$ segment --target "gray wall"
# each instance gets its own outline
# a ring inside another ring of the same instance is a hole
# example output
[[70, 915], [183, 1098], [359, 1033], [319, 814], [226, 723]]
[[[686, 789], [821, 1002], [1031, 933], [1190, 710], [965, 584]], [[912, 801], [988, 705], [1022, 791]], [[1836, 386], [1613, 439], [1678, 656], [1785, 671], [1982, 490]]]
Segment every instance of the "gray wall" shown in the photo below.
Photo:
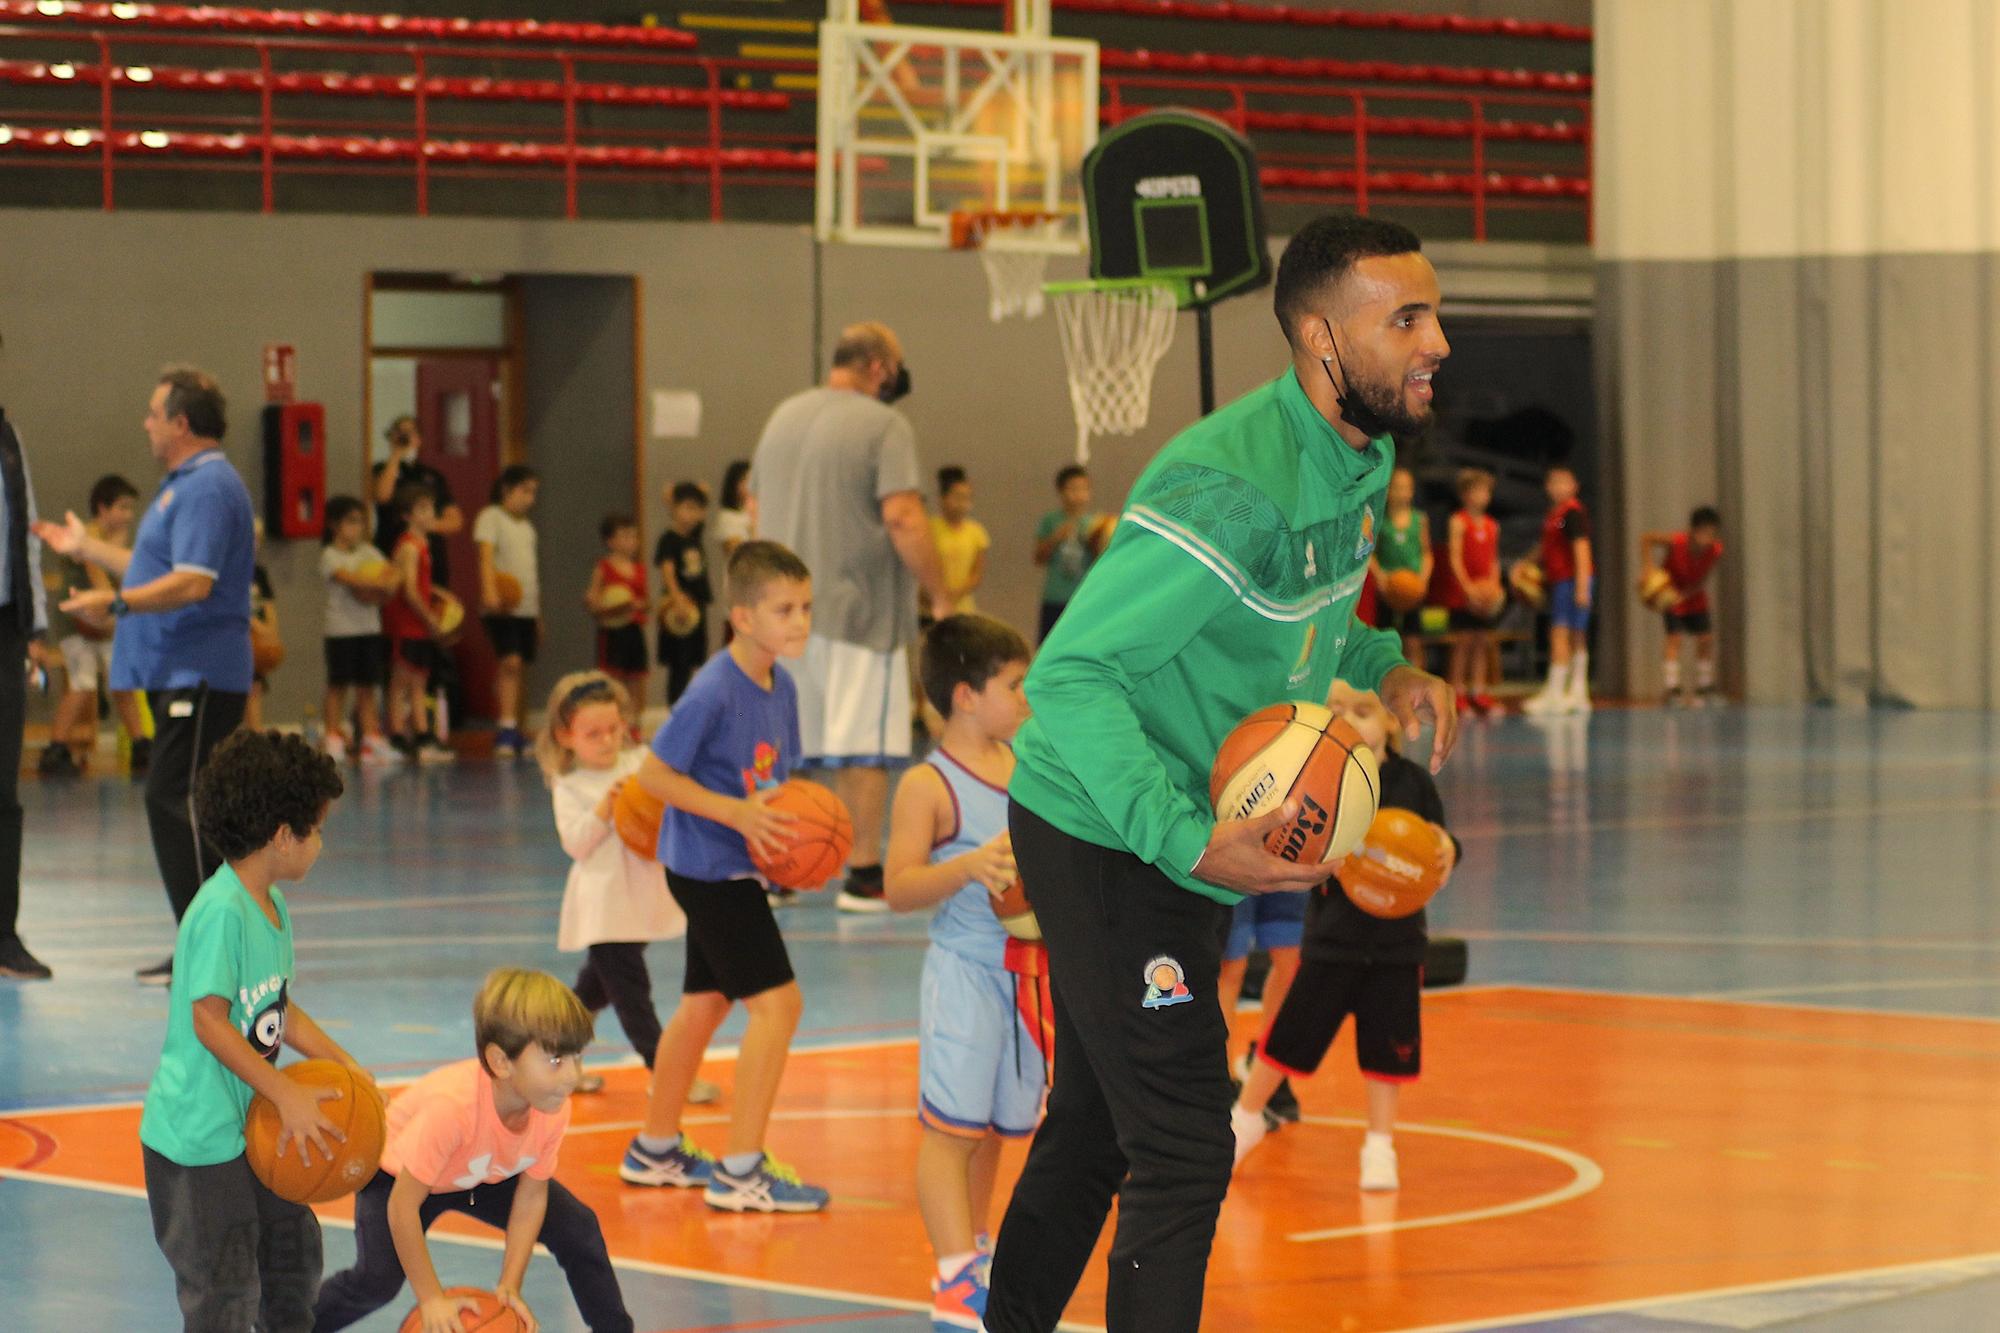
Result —
[[563, 672], [593, 665], [595, 626], [581, 600], [592, 566], [601, 553], [597, 522], [605, 513], [634, 510], [632, 453], [634, 406], [634, 282], [628, 278], [539, 277], [522, 279], [519, 292], [524, 338], [524, 400], [527, 461], [542, 474], [538, 527], [544, 629], [549, 647], [528, 674], [524, 707], [533, 712]]
[[[1054, 320], [990, 322], [984, 276], [975, 257], [939, 252], [828, 248], [819, 259], [806, 230], [781, 226], [0, 210], [0, 398], [23, 431], [44, 509], [78, 505], [99, 472], [122, 469], [148, 493], [157, 479], [138, 427], [155, 372], [166, 360], [191, 360], [217, 373], [235, 402], [229, 453], [261, 495], [255, 428], [260, 350], [269, 341], [297, 346], [300, 396], [327, 404], [331, 489], [352, 492], [363, 479], [364, 281], [371, 272], [471, 271], [618, 282], [528, 282], [529, 455], [552, 475], [540, 517], [551, 618], [548, 670], [591, 658], [585, 622], [556, 620], [596, 549], [595, 522], [619, 494], [631, 503], [628, 431], [618, 415], [633, 402], [617, 295], [635, 278], [641, 328], [640, 399], [659, 387], [697, 390], [705, 406], [698, 439], [645, 441], [643, 515], [649, 542], [661, 527], [660, 485], [686, 476], [717, 484], [729, 459], [749, 456], [772, 405], [812, 380], [840, 326], [863, 317], [887, 320], [903, 337], [918, 389], [905, 403], [927, 468], [962, 462], [976, 479], [978, 512], [996, 540], [982, 605], [1018, 625], [1033, 626], [1039, 583], [1027, 556], [1035, 517], [1052, 503], [1052, 473], [1072, 455], [1074, 432]], [[1588, 302], [1589, 258], [1575, 249], [1498, 245], [1434, 247], [1449, 302]], [[272, 543], [267, 555], [288, 629], [290, 661], [274, 678], [269, 717], [295, 723], [312, 707], [322, 684], [315, 641], [323, 602], [315, 542]], [[1101, 502], [1116, 505], [1151, 452], [1197, 414], [1194, 322], [1185, 316], [1155, 381], [1151, 424], [1132, 439], [1097, 439], [1093, 459]], [[1224, 402], [1278, 371], [1286, 356], [1263, 292], [1216, 311], [1218, 397]], [[1080, 261], [1061, 261], [1050, 277], [1080, 275]]]

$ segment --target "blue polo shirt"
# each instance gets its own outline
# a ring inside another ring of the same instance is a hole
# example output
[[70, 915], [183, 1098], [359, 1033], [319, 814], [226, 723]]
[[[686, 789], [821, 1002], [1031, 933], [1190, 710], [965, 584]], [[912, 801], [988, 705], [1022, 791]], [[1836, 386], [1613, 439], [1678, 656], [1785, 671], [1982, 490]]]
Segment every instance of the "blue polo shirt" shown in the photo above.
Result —
[[117, 618], [110, 683], [111, 689], [178, 690], [206, 685], [218, 691], [247, 694], [253, 681], [249, 625], [254, 561], [253, 505], [242, 479], [219, 450], [206, 450], [170, 472], [140, 520], [123, 586], [136, 587], [177, 571], [199, 572], [215, 580], [208, 598], [167, 613], [128, 613]]

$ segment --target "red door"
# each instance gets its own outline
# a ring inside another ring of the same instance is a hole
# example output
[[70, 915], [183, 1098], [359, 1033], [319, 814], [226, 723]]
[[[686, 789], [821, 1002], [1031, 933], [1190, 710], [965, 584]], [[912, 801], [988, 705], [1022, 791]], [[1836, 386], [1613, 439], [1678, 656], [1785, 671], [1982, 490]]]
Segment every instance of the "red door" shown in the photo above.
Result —
[[[469, 620], [476, 618], [478, 607], [477, 553], [472, 536], [473, 522], [486, 503], [500, 469], [499, 409], [500, 377], [497, 358], [477, 356], [423, 358], [417, 365], [417, 413], [424, 443], [422, 461], [442, 473], [464, 518], [463, 529], [447, 538], [450, 589], [464, 602]], [[494, 656], [483, 630], [474, 622], [453, 647], [469, 715], [486, 718], [495, 717]]]

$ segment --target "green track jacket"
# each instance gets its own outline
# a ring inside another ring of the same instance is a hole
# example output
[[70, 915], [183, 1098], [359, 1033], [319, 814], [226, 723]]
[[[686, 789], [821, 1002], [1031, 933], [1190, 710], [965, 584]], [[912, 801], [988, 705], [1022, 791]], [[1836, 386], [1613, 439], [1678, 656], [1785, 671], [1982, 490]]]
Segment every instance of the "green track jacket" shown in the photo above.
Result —
[[1037, 815], [1080, 840], [1137, 855], [1186, 888], [1228, 905], [1241, 897], [1192, 875], [1216, 822], [1208, 798], [1209, 767], [1228, 732], [1249, 713], [1282, 700], [1324, 701], [1335, 678], [1371, 690], [1403, 659], [1397, 635], [1360, 625], [1353, 608], [1365, 580], [1394, 456], [1393, 441], [1383, 436], [1358, 452], [1337, 435], [1289, 371], [1187, 429], [1165, 446], [1136, 483], [1116, 534], [1039, 652], [1025, 684], [1034, 715], [1018, 734], [1011, 796]]

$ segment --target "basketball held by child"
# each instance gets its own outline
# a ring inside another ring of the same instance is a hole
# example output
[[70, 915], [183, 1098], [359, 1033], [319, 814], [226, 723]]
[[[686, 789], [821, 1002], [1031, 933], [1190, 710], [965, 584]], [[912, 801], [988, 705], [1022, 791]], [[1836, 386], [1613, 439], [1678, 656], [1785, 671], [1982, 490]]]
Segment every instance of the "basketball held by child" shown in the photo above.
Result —
[[282, 1155], [277, 1150], [282, 1121], [276, 1106], [261, 1095], [254, 1097], [247, 1112], [245, 1131], [247, 1161], [256, 1177], [281, 1199], [300, 1204], [324, 1203], [354, 1194], [376, 1174], [385, 1141], [385, 1107], [378, 1092], [339, 1061], [314, 1059], [292, 1064], [279, 1072], [294, 1083], [310, 1088], [333, 1088], [339, 1095], [318, 1102], [321, 1113], [344, 1137], [323, 1136], [331, 1156], [296, 1140], [287, 1144]]
[[598, 608], [594, 614], [600, 625], [607, 629], [621, 628], [632, 623], [637, 613], [636, 599], [631, 589], [623, 584], [607, 583], [598, 594]]
[[260, 676], [267, 676], [275, 672], [284, 662], [286, 653], [285, 646], [278, 632], [267, 623], [253, 617], [250, 623], [250, 634], [254, 672]]
[[1406, 809], [1391, 807], [1378, 812], [1360, 846], [1334, 869], [1343, 892], [1359, 909], [1377, 918], [1394, 919], [1410, 916], [1424, 907], [1441, 887], [1445, 876], [1443, 837], [1435, 825]]
[[1042, 934], [1022, 881], [1018, 878], [1002, 893], [997, 895], [989, 894], [989, 904], [1004, 930], [1015, 939], [1032, 942], [1042, 940]]
[[[450, 1287], [443, 1292], [446, 1297], [473, 1303], [473, 1308], [460, 1307], [459, 1324], [466, 1333], [519, 1333], [525, 1327], [511, 1307], [505, 1305], [492, 1293], [472, 1287]], [[399, 1327], [399, 1333], [421, 1333], [424, 1328], [421, 1307], [412, 1310]]]
[[504, 572], [495, 572], [495, 595], [497, 608], [501, 613], [510, 614], [518, 607], [523, 596], [523, 588], [517, 577]]
[[1351, 725], [1322, 704], [1289, 701], [1261, 709], [1240, 723], [1222, 744], [1211, 771], [1210, 796], [1219, 820], [1255, 818], [1295, 801], [1298, 813], [1266, 836], [1265, 845], [1272, 854], [1295, 863], [1311, 865], [1340, 859], [1360, 844], [1376, 814], [1379, 798], [1379, 759]]
[[701, 622], [701, 608], [691, 598], [679, 597], [667, 600], [661, 611], [661, 622], [669, 635], [679, 638], [683, 638], [695, 632]]
[[797, 890], [819, 890], [841, 870], [852, 848], [853, 836], [851, 817], [843, 802], [827, 787], [809, 780], [793, 778], [777, 788], [767, 802], [770, 808], [795, 815], [796, 820], [782, 836], [783, 845], [777, 852], [767, 852], [756, 845], [751, 848], [752, 861], [759, 873], [775, 887]]
[[1427, 592], [1425, 582], [1418, 571], [1403, 569], [1389, 573], [1383, 595], [1391, 608], [1400, 613], [1409, 612], [1421, 604]]
[[1516, 596], [1531, 608], [1539, 611], [1546, 608], [1548, 599], [1545, 573], [1540, 564], [1532, 559], [1518, 561], [1510, 570], [1509, 582]]
[[635, 776], [620, 782], [613, 804], [613, 821], [616, 832], [629, 849], [642, 858], [650, 860], [657, 856], [659, 834], [665, 811], [664, 803], [649, 793]]
[[1670, 611], [1680, 601], [1680, 595], [1674, 586], [1672, 578], [1665, 570], [1655, 568], [1645, 572], [1639, 581], [1638, 590], [1642, 602], [1651, 610], [1662, 613]]
[[438, 623], [438, 638], [443, 641], [450, 641], [463, 628], [465, 617], [464, 605], [456, 595], [445, 589], [437, 588], [432, 591], [431, 608], [433, 617]]

